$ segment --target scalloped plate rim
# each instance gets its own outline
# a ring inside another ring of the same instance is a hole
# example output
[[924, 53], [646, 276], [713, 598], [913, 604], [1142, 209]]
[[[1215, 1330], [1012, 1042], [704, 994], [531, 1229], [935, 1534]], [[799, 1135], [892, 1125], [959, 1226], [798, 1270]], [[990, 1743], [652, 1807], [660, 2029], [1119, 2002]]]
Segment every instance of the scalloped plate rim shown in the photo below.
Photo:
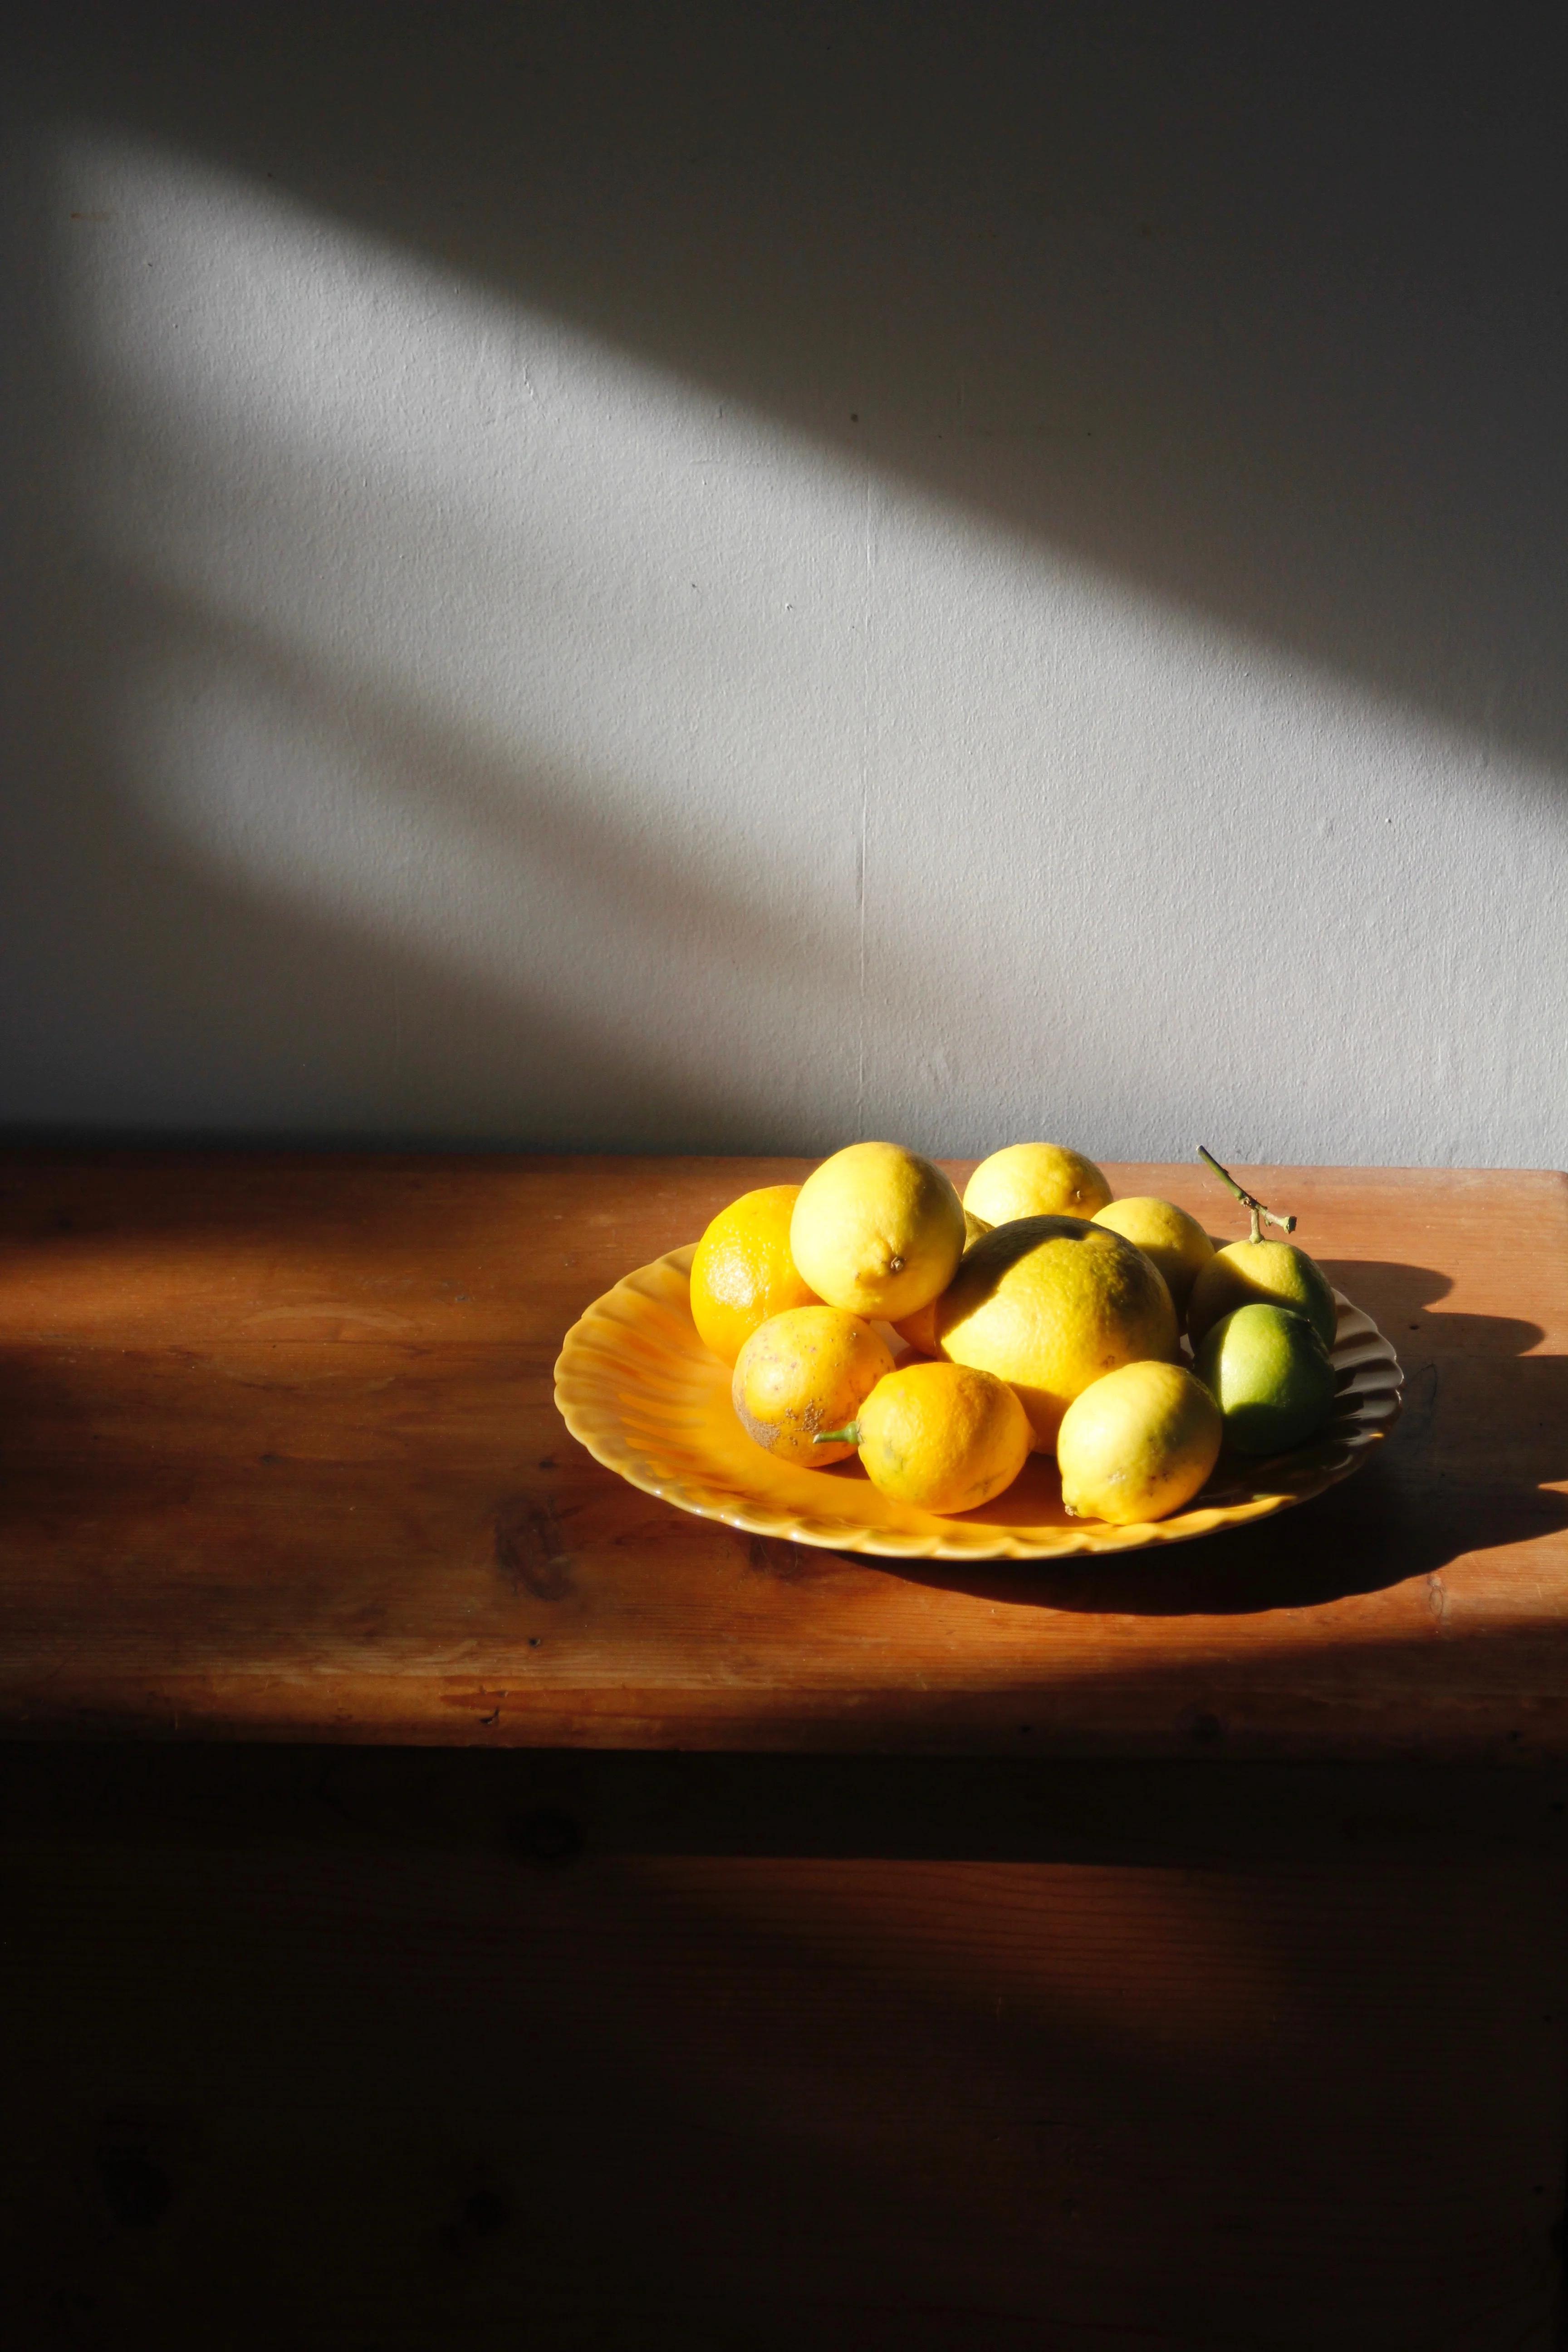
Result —
[[1337, 1342], [1333, 1354], [1354, 1346], [1353, 1377], [1378, 1368], [1385, 1377], [1357, 1394], [1368, 1419], [1339, 1435], [1343, 1459], [1322, 1464], [1301, 1492], [1267, 1486], [1237, 1503], [1201, 1505], [1165, 1520], [1120, 1528], [1097, 1520], [1068, 1528], [1014, 1528], [953, 1518], [950, 1533], [930, 1534], [832, 1518], [750, 1497], [739, 1509], [649, 1462], [627, 1433], [624, 1418], [579, 1396], [584, 1359], [605, 1327], [624, 1331], [639, 1327], [616, 1307], [629, 1295], [658, 1311], [676, 1311], [650, 1285], [670, 1276], [688, 1277], [696, 1244], [683, 1244], [627, 1274], [593, 1302], [568, 1329], [553, 1369], [554, 1402], [569, 1433], [600, 1464], [637, 1490], [697, 1517], [748, 1533], [850, 1554], [891, 1559], [941, 1559], [955, 1562], [1086, 1558], [1196, 1540], [1308, 1502], [1352, 1475], [1393, 1427], [1402, 1410], [1403, 1369], [1391, 1344], [1367, 1314], [1336, 1288], [1337, 1307], [1364, 1327]]

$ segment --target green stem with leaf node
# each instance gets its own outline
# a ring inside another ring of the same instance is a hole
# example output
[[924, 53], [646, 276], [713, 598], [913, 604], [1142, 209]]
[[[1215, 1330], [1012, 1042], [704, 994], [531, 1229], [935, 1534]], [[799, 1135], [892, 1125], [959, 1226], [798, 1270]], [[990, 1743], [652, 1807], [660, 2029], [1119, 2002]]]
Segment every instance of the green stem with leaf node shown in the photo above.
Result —
[[1246, 1191], [1205, 1147], [1198, 1146], [1198, 1156], [1214, 1173], [1217, 1175], [1237, 1200], [1249, 1213], [1251, 1221], [1250, 1242], [1257, 1244], [1262, 1237], [1260, 1220], [1266, 1219], [1287, 1234], [1294, 1231], [1297, 1222], [1293, 1214], [1279, 1215]]

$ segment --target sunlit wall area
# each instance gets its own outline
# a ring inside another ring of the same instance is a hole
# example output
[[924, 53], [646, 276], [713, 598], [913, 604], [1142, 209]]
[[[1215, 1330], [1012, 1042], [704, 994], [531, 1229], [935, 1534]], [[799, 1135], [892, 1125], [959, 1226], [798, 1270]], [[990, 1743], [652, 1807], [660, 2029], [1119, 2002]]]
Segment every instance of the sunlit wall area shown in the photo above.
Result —
[[[132, 10], [20, 58], [7, 139], [4, 800], [0, 812], [0, 1115], [10, 1129], [811, 1150], [873, 1132], [956, 1153], [1047, 1133], [1109, 1157], [1185, 1156], [1200, 1138], [1238, 1159], [1560, 1164], [1568, 1154], [1568, 710], [1563, 671], [1564, 320], [1532, 257], [1552, 242], [1531, 160], [1548, 135], [1510, 79], [1405, 78], [1401, 114], [1323, 107], [1349, 79], [1226, 46], [1184, 79], [1152, 12], [1084, 16], [1073, 41], [1039, 52], [1024, 11], [984, 11], [934, 38], [845, 10], [775, 23], [742, 10], [615, 11], [320, 12], [326, 39], [283, 9], [222, 28], [173, 8]], [[1399, 197], [1347, 246], [1347, 191]], [[1277, 135], [1235, 122], [1237, 85]]]

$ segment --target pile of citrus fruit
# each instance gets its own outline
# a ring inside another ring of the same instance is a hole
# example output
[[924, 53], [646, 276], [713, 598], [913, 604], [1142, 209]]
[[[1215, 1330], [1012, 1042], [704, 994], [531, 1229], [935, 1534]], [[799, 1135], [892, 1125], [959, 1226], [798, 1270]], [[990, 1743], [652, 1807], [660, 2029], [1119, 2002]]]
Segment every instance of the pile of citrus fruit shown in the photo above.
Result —
[[1292, 1243], [1261, 1238], [1260, 1217], [1288, 1232], [1294, 1224], [1255, 1202], [1205, 1151], [1203, 1156], [1252, 1213], [1251, 1238], [1217, 1248], [1192, 1215], [1165, 1200], [1113, 1197], [1100, 1169], [1075, 1150], [1042, 1143], [1013, 1144], [980, 1163], [962, 1197], [932, 1161], [895, 1144], [863, 1141], [828, 1158], [803, 1183], [747, 1192], [711, 1221], [696, 1251], [690, 1273], [690, 1310], [703, 1343], [732, 1369], [734, 1410], [756, 1444], [785, 1461], [822, 1468], [857, 1453], [871, 1482], [890, 1497], [942, 1515], [986, 1505], [1016, 1479], [1032, 1450], [1057, 1454], [1066, 1507], [1076, 1516], [1134, 1526], [1179, 1511], [1209, 1479], [1224, 1443], [1239, 1454], [1273, 1455], [1309, 1441], [1327, 1420], [1334, 1392], [1335, 1298], [1319, 1266]]

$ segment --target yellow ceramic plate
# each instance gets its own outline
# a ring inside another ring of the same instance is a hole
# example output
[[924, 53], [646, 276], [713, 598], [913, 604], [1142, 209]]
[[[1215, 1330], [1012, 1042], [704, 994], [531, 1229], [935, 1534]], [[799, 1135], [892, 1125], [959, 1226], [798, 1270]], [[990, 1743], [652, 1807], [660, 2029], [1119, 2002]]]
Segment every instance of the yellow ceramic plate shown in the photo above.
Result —
[[1006, 1493], [977, 1512], [944, 1518], [881, 1496], [854, 1459], [822, 1471], [779, 1463], [748, 1438], [731, 1405], [731, 1371], [706, 1349], [690, 1318], [688, 1277], [695, 1245], [688, 1245], [628, 1276], [593, 1305], [567, 1334], [555, 1370], [555, 1401], [570, 1432], [597, 1460], [637, 1487], [689, 1512], [758, 1534], [860, 1554], [954, 1559], [1026, 1559], [1124, 1550], [1180, 1541], [1254, 1520], [1310, 1498], [1351, 1474], [1397, 1418], [1403, 1375], [1392, 1347], [1363, 1313], [1336, 1291], [1340, 1319], [1332, 1358], [1339, 1378], [1335, 1412], [1321, 1438], [1285, 1457], [1242, 1465], [1226, 1460], [1189, 1509], [1157, 1523], [1129, 1527], [1070, 1519], [1063, 1508], [1054, 1460], [1036, 1455]]

